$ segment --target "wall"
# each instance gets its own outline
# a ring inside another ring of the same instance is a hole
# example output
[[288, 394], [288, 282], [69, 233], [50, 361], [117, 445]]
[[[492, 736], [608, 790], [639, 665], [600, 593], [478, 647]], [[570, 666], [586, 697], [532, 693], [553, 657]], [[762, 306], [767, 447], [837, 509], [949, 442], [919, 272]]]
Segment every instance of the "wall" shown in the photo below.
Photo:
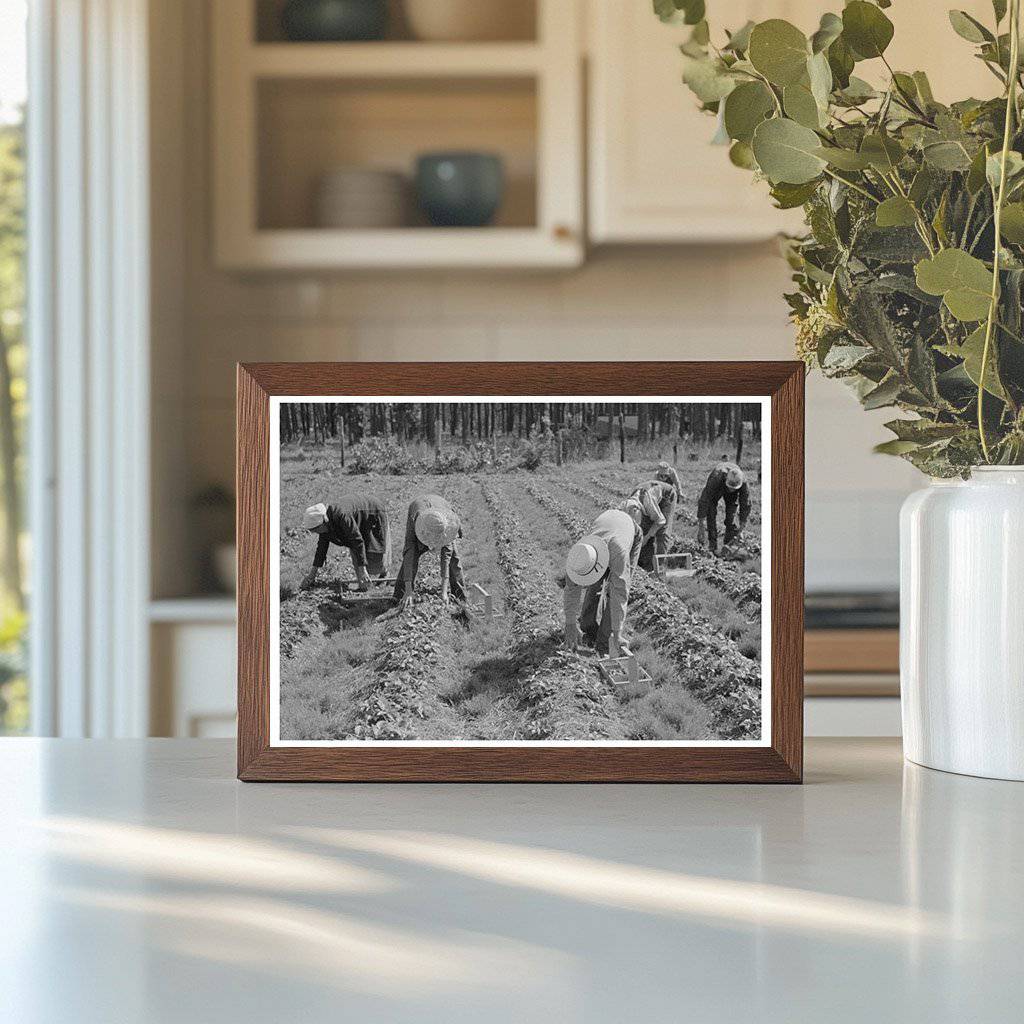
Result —
[[[759, 359], [792, 357], [792, 334], [781, 298], [788, 270], [771, 245], [697, 248], [670, 247], [595, 252], [585, 267], [568, 273], [389, 273], [246, 276], [215, 271], [209, 259], [207, 38], [203, 2], [188, 0], [179, 10], [185, 53], [180, 85], [185, 103], [162, 108], [154, 130], [172, 138], [180, 130], [184, 142], [177, 170], [184, 178], [183, 316], [180, 347], [166, 334], [154, 391], [158, 514], [170, 523], [188, 523], [188, 496], [209, 483], [232, 484], [234, 453], [234, 363], [247, 360], [562, 359]], [[871, 445], [884, 438], [885, 412], [867, 416], [841, 385], [812, 378], [808, 382], [807, 492], [808, 496], [808, 586], [813, 588], [895, 586], [897, 577], [897, 509], [902, 498], [915, 484], [915, 472], [898, 461], [870, 454]], [[192, 559], [169, 559], [153, 563], [157, 595], [189, 589]]]

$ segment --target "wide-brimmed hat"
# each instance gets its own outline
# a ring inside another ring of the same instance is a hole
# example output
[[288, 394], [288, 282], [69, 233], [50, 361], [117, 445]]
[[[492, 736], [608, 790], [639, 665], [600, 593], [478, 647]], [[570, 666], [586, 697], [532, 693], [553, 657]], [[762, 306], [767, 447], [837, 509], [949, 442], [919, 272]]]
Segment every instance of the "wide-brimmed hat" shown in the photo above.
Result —
[[620, 509], [630, 515], [636, 524], [640, 525], [644, 512], [644, 508], [641, 500], [635, 497], [630, 497], [621, 503]]
[[429, 509], [417, 515], [414, 525], [414, 529], [417, 539], [429, 549], [434, 550], [452, 544], [458, 535], [459, 527], [457, 519], [452, 515], [440, 509]]
[[327, 520], [328, 516], [328, 512], [326, 504], [322, 503], [318, 503], [307, 508], [303, 515], [303, 529], [312, 530], [324, 524]]
[[583, 538], [572, 547], [567, 556], [565, 566], [567, 575], [572, 582], [581, 586], [588, 586], [602, 580], [609, 567], [609, 551], [607, 543], [602, 537], [591, 534]]
[[745, 480], [743, 472], [737, 467], [733, 466], [727, 470], [726, 479], [725, 483], [727, 488], [731, 490], [738, 490], [743, 484]]

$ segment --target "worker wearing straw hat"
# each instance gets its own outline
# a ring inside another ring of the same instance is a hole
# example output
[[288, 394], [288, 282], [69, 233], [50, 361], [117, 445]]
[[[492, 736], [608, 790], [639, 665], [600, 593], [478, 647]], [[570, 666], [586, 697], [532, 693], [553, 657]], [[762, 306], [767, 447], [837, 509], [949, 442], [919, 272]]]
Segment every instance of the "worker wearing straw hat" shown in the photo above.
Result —
[[312, 567], [300, 585], [303, 590], [312, 586], [325, 562], [331, 544], [349, 549], [360, 590], [368, 590], [371, 576], [381, 578], [387, 577], [392, 557], [390, 531], [386, 508], [382, 501], [370, 495], [356, 495], [343, 498], [332, 504], [317, 503], [306, 509], [303, 516], [303, 527], [319, 536]]
[[638, 507], [641, 513], [640, 526], [643, 534], [641, 550], [638, 561], [639, 566], [649, 572], [656, 571], [656, 555], [667, 554], [670, 538], [670, 524], [674, 523], [676, 504], [676, 489], [671, 483], [655, 480], [640, 485], [627, 500], [632, 515]]
[[601, 654], [607, 646], [607, 653], [614, 658], [620, 655], [632, 573], [640, 550], [642, 534], [632, 516], [620, 508], [602, 512], [594, 522], [590, 532], [571, 548], [566, 559], [566, 583], [564, 592], [565, 642], [567, 648], [573, 651], [579, 643], [581, 632], [590, 639]]
[[[725, 532], [724, 543], [728, 546], [741, 539], [751, 511], [750, 492], [743, 472], [734, 462], [722, 461], [711, 471], [698, 501], [698, 544], [705, 545], [713, 552], [717, 553], [718, 543], [717, 512], [720, 500], [724, 503], [725, 515]], [[737, 508], [739, 513], [739, 523], [736, 522]]]
[[402, 611], [411, 605], [421, 556], [432, 551], [438, 552], [440, 557], [441, 591], [442, 602], [448, 604], [451, 597], [460, 604], [466, 604], [467, 596], [458, 542], [462, 535], [459, 517], [449, 502], [439, 495], [424, 495], [414, 500], [408, 508], [402, 566], [395, 586], [394, 597]]

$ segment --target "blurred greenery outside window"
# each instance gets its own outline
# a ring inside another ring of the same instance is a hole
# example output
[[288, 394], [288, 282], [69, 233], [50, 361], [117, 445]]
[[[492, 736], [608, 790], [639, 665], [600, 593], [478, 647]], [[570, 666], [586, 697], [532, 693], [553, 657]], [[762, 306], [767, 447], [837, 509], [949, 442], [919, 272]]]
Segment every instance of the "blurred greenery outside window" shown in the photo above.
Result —
[[25, 213], [26, 5], [24, 0], [0, 0], [0, 734], [21, 734], [29, 729], [29, 690], [27, 670], [27, 608], [25, 584], [29, 544], [23, 513], [26, 475], [25, 444], [27, 425], [27, 352], [25, 340], [25, 276], [26, 226]]

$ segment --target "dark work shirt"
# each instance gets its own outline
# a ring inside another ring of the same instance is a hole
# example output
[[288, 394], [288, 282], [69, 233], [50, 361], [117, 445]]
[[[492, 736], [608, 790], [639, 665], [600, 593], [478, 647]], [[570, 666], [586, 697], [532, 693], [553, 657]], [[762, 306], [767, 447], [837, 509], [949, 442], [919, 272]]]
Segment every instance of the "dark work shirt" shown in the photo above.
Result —
[[724, 499], [727, 508], [739, 502], [739, 528], [743, 529], [749, 516], [751, 507], [749, 487], [745, 481], [738, 490], [732, 491], [727, 488], [726, 482], [729, 465], [716, 467], [710, 474], [698, 501], [698, 518], [703, 519], [717, 515], [718, 502]]
[[354, 564], [363, 568], [367, 563], [367, 536], [371, 545], [382, 544], [386, 534], [385, 526], [387, 518], [386, 508], [378, 498], [363, 495], [344, 498], [328, 506], [327, 513], [328, 530], [320, 534], [313, 564], [317, 568], [324, 566], [330, 543], [351, 549]]

